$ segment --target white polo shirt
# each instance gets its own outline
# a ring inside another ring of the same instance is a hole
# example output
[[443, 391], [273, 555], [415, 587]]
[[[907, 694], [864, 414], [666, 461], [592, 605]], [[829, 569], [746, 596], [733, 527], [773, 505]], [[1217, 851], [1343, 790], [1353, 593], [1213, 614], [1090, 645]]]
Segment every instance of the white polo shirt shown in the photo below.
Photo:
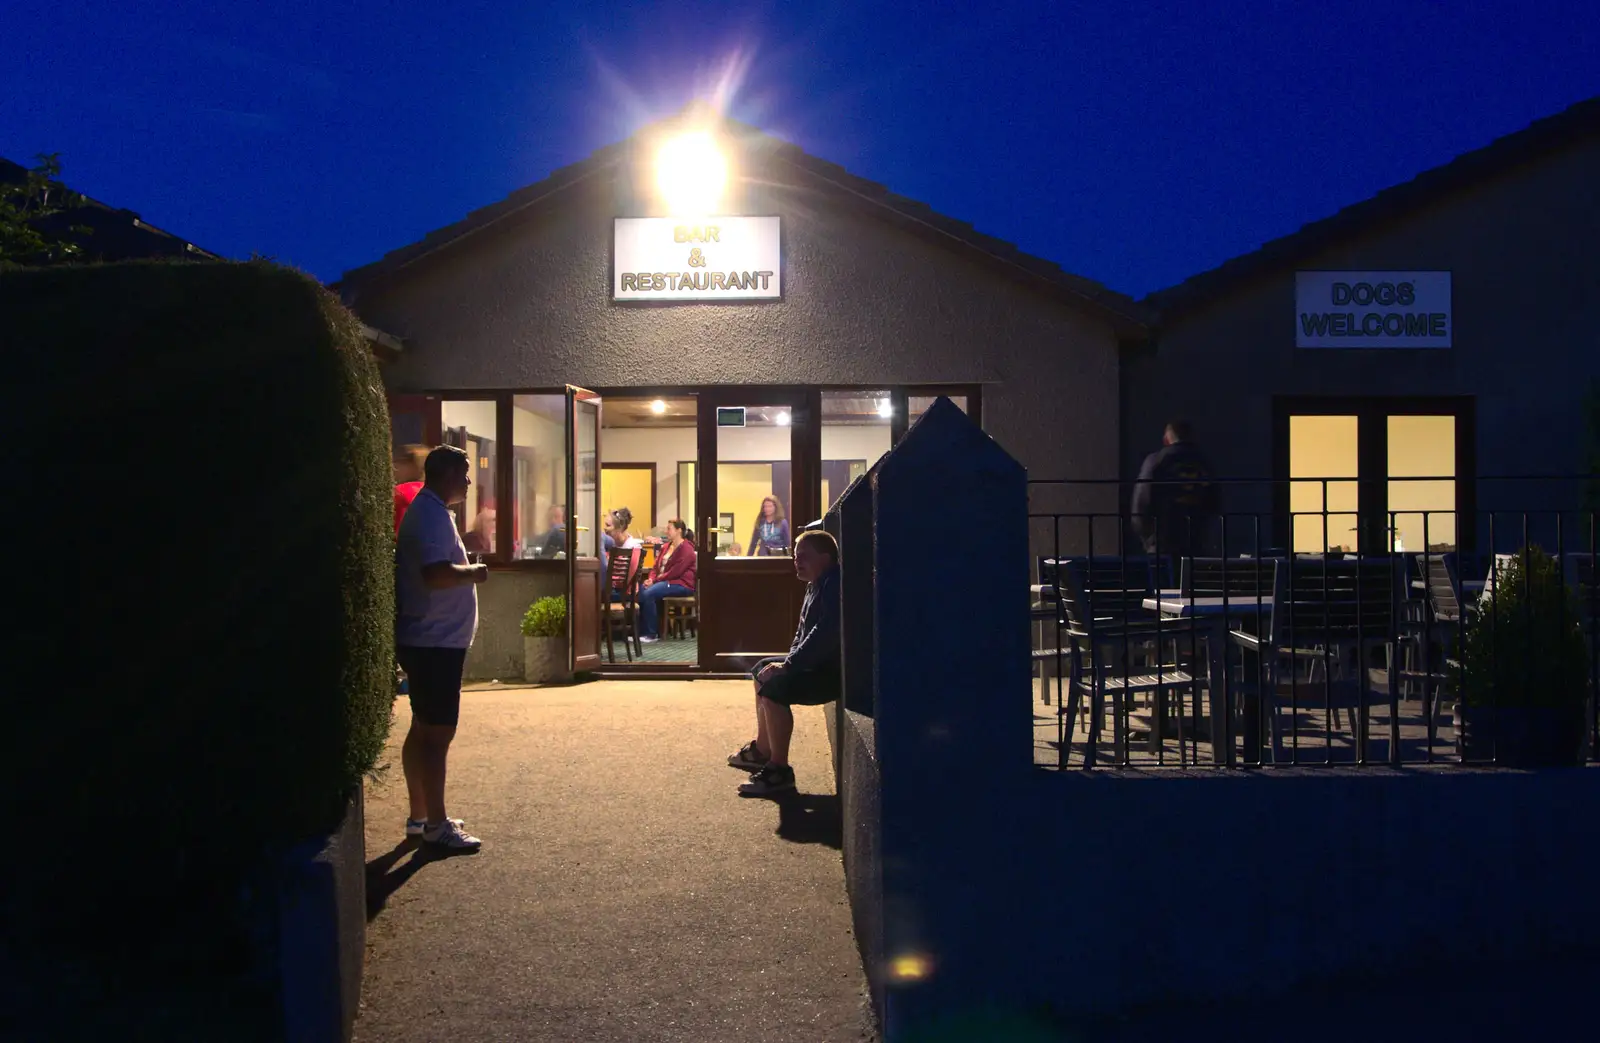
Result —
[[430, 591], [421, 574], [425, 566], [445, 562], [457, 565], [468, 565], [468, 557], [451, 511], [439, 496], [425, 487], [419, 491], [403, 518], [397, 538], [396, 559], [396, 644], [415, 647], [469, 648], [475, 636], [478, 618], [476, 583]]

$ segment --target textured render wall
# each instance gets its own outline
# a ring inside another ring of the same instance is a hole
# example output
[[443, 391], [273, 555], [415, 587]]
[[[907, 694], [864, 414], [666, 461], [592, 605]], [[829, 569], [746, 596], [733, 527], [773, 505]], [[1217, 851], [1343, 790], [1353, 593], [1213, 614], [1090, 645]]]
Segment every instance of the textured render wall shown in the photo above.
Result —
[[493, 570], [488, 581], [477, 588], [479, 600], [479, 631], [465, 663], [465, 677], [472, 680], [522, 680], [524, 663], [523, 640], [520, 628], [522, 618], [528, 607], [540, 597], [565, 594], [567, 579], [565, 569], [551, 568], [534, 571]]
[[479, 236], [456, 252], [420, 262], [395, 282], [359, 293], [354, 306], [366, 321], [407, 340], [406, 352], [386, 372], [394, 390], [549, 386], [570, 382], [590, 387], [748, 383], [852, 384], [982, 382], [984, 427], [1038, 476], [1112, 473], [1117, 463], [1118, 362], [1113, 332], [1101, 319], [999, 274], [993, 267], [896, 226], [848, 198], [792, 184], [793, 174], [781, 166], [748, 171], [750, 180], [780, 183], [751, 191], [742, 211], [783, 216], [784, 301], [743, 304], [616, 305], [609, 301], [612, 216], [620, 211], [616, 192], [605, 182], [574, 192], [533, 223]]
[[1013, 820], [1027, 825], [1028, 851], [1017, 866], [998, 868], [994, 884], [1027, 895], [1027, 910], [1010, 942], [1026, 952], [1033, 965], [1016, 1004], [1048, 1003], [1067, 1014], [1107, 1013], [1139, 1005], [1242, 998], [1349, 975], [1383, 978], [1415, 970], [1597, 950], [1591, 927], [1600, 915], [1600, 891], [1593, 886], [1600, 835], [1574, 826], [1600, 817], [1600, 770], [1583, 768], [1530, 773], [1443, 768], [1401, 771], [1307, 769], [1258, 772], [1037, 772]]
[[[1593, 143], [1456, 196], [1367, 237], [1299, 262], [1300, 269], [1453, 271], [1453, 348], [1446, 350], [1315, 350], [1294, 348], [1294, 270], [1248, 285], [1204, 311], [1180, 318], [1160, 333], [1158, 350], [1125, 359], [1124, 474], [1133, 475], [1143, 455], [1158, 445], [1162, 423], [1172, 414], [1187, 415], [1222, 475], [1266, 478], [1271, 473], [1272, 395], [1476, 395], [1479, 474], [1570, 474], [1582, 469], [1585, 438], [1582, 404], [1589, 380], [1600, 376], [1600, 262], [1594, 246], [1600, 234], [1600, 143]], [[1532, 494], [1523, 489], [1482, 486], [1480, 508], [1499, 498], [1506, 506], [1522, 506]], [[1270, 501], [1239, 509], [1270, 511]]]

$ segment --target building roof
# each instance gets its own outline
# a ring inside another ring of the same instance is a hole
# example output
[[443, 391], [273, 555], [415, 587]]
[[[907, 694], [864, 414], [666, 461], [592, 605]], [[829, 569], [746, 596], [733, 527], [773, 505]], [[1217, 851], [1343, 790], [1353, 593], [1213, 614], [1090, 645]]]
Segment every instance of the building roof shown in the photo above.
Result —
[[[85, 196], [83, 205], [51, 216], [38, 223], [40, 230], [64, 235], [82, 249], [83, 260], [109, 262], [160, 257], [186, 257], [198, 259], [219, 259], [216, 255], [146, 222], [135, 211], [114, 207]], [[0, 183], [16, 183], [26, 180], [29, 170], [0, 156]], [[79, 226], [90, 229], [87, 235], [70, 234], [67, 230]]]
[[1365, 200], [1343, 208], [1328, 217], [1302, 226], [1299, 230], [1144, 298], [1142, 302], [1159, 311], [1164, 321], [1224, 295], [1255, 278], [1273, 273], [1309, 256], [1517, 168], [1600, 135], [1600, 96], [1578, 103], [1401, 183], [1390, 187]]
[[[883, 185], [851, 174], [844, 167], [816, 157], [745, 124], [724, 119], [723, 126], [763, 153], [880, 209], [891, 218], [911, 223], [946, 240], [953, 247], [974, 252], [983, 260], [1021, 275], [1064, 298], [1107, 318], [1123, 337], [1142, 338], [1153, 321], [1154, 314], [1142, 304], [1089, 279], [1067, 272], [1053, 262], [1024, 252], [1013, 244], [980, 232], [967, 223], [940, 214], [924, 203], [893, 193]], [[562, 191], [614, 170], [624, 160], [630, 142], [671, 120], [665, 120], [642, 129], [626, 140], [603, 147], [581, 161], [559, 169], [543, 180], [513, 192], [503, 200], [471, 212], [461, 220], [425, 235], [421, 240], [391, 251], [375, 262], [347, 271], [334, 287], [345, 291], [387, 276], [431, 254], [486, 229]]]

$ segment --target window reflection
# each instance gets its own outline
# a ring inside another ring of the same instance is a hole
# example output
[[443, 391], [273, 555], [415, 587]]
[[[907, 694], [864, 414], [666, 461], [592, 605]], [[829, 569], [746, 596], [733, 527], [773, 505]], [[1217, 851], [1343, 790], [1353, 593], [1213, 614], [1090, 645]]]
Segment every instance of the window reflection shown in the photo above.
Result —
[[519, 559], [548, 559], [566, 556], [568, 532], [573, 516], [566, 499], [566, 472], [565, 395], [555, 394], [513, 396], [512, 432], [514, 511], [512, 557]]
[[890, 448], [893, 417], [892, 397], [888, 389], [826, 391], [822, 393], [821, 462], [821, 499], [825, 514], [853, 480], [862, 475]]
[[441, 403], [441, 417], [445, 444], [462, 449], [468, 455], [471, 481], [464, 503], [454, 508], [459, 531], [468, 552], [485, 555], [494, 553], [497, 512], [495, 479], [497, 458], [496, 434], [497, 406], [493, 400], [447, 400]]

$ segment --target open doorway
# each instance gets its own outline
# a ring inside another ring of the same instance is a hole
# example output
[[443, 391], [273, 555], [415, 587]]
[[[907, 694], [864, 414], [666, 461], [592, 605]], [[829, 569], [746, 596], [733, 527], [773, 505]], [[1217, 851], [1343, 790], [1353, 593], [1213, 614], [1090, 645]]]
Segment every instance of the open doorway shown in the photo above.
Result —
[[[620, 631], [633, 627], [640, 631], [631, 660], [621, 644], [625, 634], [613, 633], [614, 661], [607, 660], [606, 668], [636, 666], [647, 668], [695, 667], [699, 661], [700, 601], [698, 590], [698, 560], [712, 535], [695, 531], [695, 470], [698, 458], [696, 397], [683, 394], [626, 396], [610, 393], [603, 402], [599, 486], [603, 519], [621, 511], [628, 521], [628, 536], [641, 542], [639, 568], [642, 572], [633, 601], [632, 621], [613, 619], [612, 626]], [[661, 559], [674, 556], [668, 526], [680, 523], [697, 562], [695, 572], [679, 577], [692, 592], [647, 599], [656, 602], [648, 607], [638, 598]]]

